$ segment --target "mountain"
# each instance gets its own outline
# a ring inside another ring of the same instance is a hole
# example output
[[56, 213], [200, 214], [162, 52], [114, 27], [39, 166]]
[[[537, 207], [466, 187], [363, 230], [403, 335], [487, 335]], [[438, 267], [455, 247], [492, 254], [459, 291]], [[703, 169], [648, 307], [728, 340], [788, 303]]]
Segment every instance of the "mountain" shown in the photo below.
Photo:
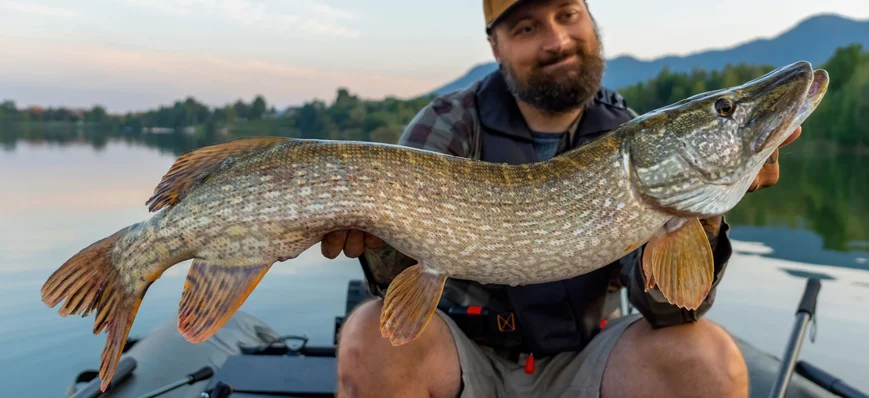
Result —
[[[630, 56], [621, 56], [607, 60], [607, 67], [602, 83], [609, 88], [617, 89], [655, 77], [665, 66], [676, 72], [689, 72], [694, 68], [710, 70], [722, 68], [728, 64], [748, 63], [780, 66], [799, 60], [808, 60], [814, 65], [822, 64], [833, 54], [836, 48], [853, 43], [859, 43], [869, 49], [869, 20], [861, 21], [830, 14], [821, 14], [802, 20], [792, 28], [771, 39], [758, 39], [724, 49], [704, 51], [684, 56], [668, 56], [648, 61], [642, 61]], [[497, 64], [492, 62], [475, 66], [463, 76], [433, 91], [436, 94], [442, 94], [466, 87], [478, 80], [497, 68]]]

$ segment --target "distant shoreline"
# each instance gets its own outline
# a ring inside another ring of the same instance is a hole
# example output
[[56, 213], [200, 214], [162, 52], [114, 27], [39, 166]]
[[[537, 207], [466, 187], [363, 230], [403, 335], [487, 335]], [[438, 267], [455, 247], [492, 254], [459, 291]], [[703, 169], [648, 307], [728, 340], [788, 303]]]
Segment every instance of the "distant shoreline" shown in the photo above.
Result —
[[[78, 138], [87, 139], [89, 134], [104, 135], [103, 139], [114, 140], [130, 140], [139, 141], [143, 144], [148, 144], [146, 138], [185, 138], [194, 139], [203, 137], [209, 127], [203, 124], [175, 128], [154, 126], [143, 126], [142, 131], [137, 133], [125, 133], [117, 123], [106, 122], [31, 121], [6, 121], [0, 121], [0, 143], [12, 139], [24, 142], [54, 141], [63, 142]], [[293, 138], [302, 138], [302, 133], [282, 126], [278, 120], [260, 120], [256, 121], [236, 121], [219, 124], [212, 127], [211, 140], [206, 145], [242, 137], [263, 136], [283, 136]], [[780, 151], [781, 156], [855, 155], [869, 156], [869, 146], [849, 146], [835, 143], [825, 139], [811, 139], [811, 131], [805, 131], [800, 138]], [[328, 137], [308, 136], [304, 138], [331, 139]], [[26, 133], [18, 137], [12, 130]]]

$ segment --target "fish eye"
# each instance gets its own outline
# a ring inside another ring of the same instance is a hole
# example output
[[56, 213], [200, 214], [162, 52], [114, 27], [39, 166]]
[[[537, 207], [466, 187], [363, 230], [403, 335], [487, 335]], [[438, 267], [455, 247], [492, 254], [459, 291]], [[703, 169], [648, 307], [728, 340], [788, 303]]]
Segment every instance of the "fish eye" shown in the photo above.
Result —
[[725, 117], [729, 116], [733, 113], [735, 109], [735, 105], [732, 100], [726, 98], [722, 98], [717, 100], [715, 104], [715, 108], [717, 112], [720, 116]]

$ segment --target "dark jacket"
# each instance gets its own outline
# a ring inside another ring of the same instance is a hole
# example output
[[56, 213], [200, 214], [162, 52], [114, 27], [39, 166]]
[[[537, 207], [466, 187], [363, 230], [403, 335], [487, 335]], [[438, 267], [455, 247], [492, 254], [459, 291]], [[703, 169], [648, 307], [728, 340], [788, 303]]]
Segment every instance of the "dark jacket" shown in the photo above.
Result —
[[[538, 358], [564, 351], [580, 351], [600, 330], [607, 293], [623, 286], [627, 288], [629, 300], [654, 327], [661, 327], [695, 321], [708, 311], [713, 302], [715, 291], [731, 253], [727, 224], [722, 222], [720, 232], [713, 242], [715, 270], [713, 287], [702, 306], [696, 311], [684, 310], [668, 303], [656, 288], [645, 293], [641, 264], [642, 247], [614, 263], [593, 272], [567, 280], [523, 286], [482, 285], [471, 281], [448, 279], [439, 308], [452, 315], [468, 334], [482, 343], [498, 347], [511, 347], [512, 351], [533, 352]], [[537, 162], [531, 134], [500, 72], [496, 71], [473, 86], [435, 99], [414, 118], [401, 137], [399, 144], [487, 161], [514, 164]], [[574, 148], [602, 135], [636, 116], [628, 107], [622, 97], [613, 91], [602, 88], [570, 129], [559, 152]], [[370, 250], [361, 259], [373, 293], [382, 295], [392, 277], [415, 262], [390, 248], [378, 251]], [[469, 322], [463, 312], [467, 307], [484, 308], [490, 319], [482, 324]], [[515, 330], [511, 326], [507, 320], [515, 321]]]

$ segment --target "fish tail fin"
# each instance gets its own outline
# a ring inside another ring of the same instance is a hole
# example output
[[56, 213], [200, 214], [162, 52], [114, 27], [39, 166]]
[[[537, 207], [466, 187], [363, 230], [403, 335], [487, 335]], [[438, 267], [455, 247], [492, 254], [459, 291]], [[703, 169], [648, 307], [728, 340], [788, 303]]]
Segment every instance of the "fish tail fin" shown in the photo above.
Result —
[[123, 229], [110, 236], [92, 244], [69, 259], [47, 279], [41, 290], [42, 300], [48, 307], [53, 307], [66, 300], [58, 312], [63, 317], [80, 314], [84, 317], [95, 311], [94, 334], [98, 334], [104, 327], [107, 331], [107, 341], [102, 354], [99, 374], [101, 381], [101, 391], [106, 390], [115, 371], [132, 324], [146, 290], [151, 282], [147, 282], [137, 285], [132, 291], [122, 280], [118, 267], [113, 263], [112, 252], [118, 241], [127, 234], [132, 226]]

